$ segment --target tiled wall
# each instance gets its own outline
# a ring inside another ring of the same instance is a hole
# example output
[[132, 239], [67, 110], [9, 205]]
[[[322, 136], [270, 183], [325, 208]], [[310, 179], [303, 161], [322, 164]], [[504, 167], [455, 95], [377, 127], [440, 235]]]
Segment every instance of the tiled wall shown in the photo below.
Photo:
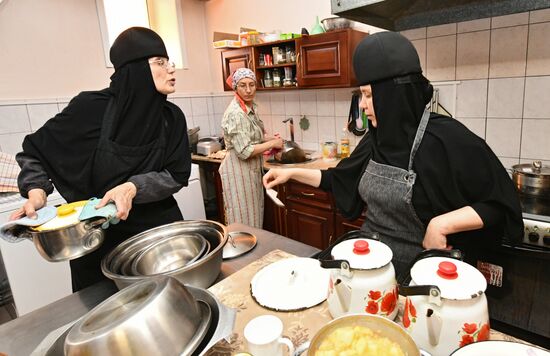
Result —
[[[411, 30], [403, 32], [413, 43], [419, 53], [425, 74], [440, 90], [440, 102], [473, 132], [486, 140], [506, 167], [539, 159], [550, 165], [550, 9]], [[258, 92], [259, 113], [270, 134], [277, 133], [289, 139], [288, 126], [281, 121], [289, 117], [294, 117], [295, 140], [306, 149], [319, 150], [321, 141], [340, 141], [342, 129], [347, 122], [352, 89], [303, 90]], [[66, 105], [67, 99], [0, 104], [0, 150], [11, 153], [19, 152], [23, 136], [35, 130]], [[232, 97], [231, 92], [189, 96], [175, 95], [169, 99], [180, 106], [186, 115], [189, 127], [201, 126], [200, 136], [221, 135], [220, 123], [223, 113]], [[305, 115], [310, 124], [307, 130], [300, 129], [299, 120]], [[352, 137], [350, 142], [353, 149], [360, 138]]]
[[484, 139], [506, 166], [541, 159], [546, 165], [550, 163], [550, 9], [411, 30], [403, 32], [414, 44], [420, 56], [422, 65], [431, 82], [456, 81], [456, 108], [455, 117], [475, 133]]

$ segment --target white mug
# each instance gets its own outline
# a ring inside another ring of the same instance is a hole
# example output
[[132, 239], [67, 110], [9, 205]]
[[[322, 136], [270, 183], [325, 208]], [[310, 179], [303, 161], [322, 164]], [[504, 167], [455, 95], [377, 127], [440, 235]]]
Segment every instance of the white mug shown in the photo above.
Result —
[[273, 315], [263, 315], [255, 318], [248, 322], [244, 330], [244, 336], [248, 344], [248, 352], [255, 356], [283, 356], [283, 351], [282, 344], [284, 344], [288, 347], [289, 355], [294, 355], [294, 347], [291, 340], [282, 336], [283, 328], [283, 323], [279, 318]]

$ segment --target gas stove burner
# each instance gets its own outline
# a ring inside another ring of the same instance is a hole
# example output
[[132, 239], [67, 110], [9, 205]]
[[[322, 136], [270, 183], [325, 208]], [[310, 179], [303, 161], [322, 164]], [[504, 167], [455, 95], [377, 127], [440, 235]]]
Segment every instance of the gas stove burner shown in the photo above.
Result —
[[525, 244], [537, 246], [550, 249], [550, 216], [546, 216], [526, 213], [523, 213], [524, 231], [523, 243]]

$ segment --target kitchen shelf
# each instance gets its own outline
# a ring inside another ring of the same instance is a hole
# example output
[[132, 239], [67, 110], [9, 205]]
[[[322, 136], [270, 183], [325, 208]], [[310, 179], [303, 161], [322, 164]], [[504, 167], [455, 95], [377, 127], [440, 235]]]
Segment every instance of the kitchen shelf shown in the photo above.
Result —
[[280, 87], [257, 87], [257, 90], [263, 91], [266, 90], [286, 90], [301, 89], [305, 89], [295, 86], [282, 86]]
[[279, 68], [283, 67], [296, 66], [296, 62], [291, 62], [293, 63], [283, 63], [274, 65], [264, 66], [257, 66], [256, 69], [266, 69]]

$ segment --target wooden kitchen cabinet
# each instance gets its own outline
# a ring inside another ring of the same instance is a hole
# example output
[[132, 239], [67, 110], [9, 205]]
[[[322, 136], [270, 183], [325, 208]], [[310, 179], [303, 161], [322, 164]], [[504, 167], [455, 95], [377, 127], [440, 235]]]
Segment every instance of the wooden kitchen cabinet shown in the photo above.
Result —
[[[233, 90], [225, 83], [226, 78], [237, 69], [243, 67], [251, 68], [255, 73], [258, 79], [258, 90], [290, 90], [294, 89], [352, 87], [357, 86], [352, 66], [352, 57], [357, 44], [369, 34], [351, 29], [342, 29], [321, 34], [301, 37], [295, 39], [278, 41], [253, 45], [236, 49], [223, 50], [222, 55], [222, 71], [225, 91]], [[272, 54], [273, 46], [291, 50], [295, 55], [295, 61], [287, 61], [283, 63], [261, 64], [259, 60], [260, 54]], [[272, 74], [275, 69], [281, 71], [281, 83], [285, 77], [285, 68], [292, 73], [292, 82], [297, 81], [297, 86], [265, 87], [263, 78], [268, 70]]]
[[227, 85], [226, 80], [236, 69], [241, 68], [249, 68], [253, 69], [252, 64], [252, 47], [245, 47], [236, 49], [227, 50], [221, 51], [223, 83], [225, 91], [232, 91], [233, 89]]

